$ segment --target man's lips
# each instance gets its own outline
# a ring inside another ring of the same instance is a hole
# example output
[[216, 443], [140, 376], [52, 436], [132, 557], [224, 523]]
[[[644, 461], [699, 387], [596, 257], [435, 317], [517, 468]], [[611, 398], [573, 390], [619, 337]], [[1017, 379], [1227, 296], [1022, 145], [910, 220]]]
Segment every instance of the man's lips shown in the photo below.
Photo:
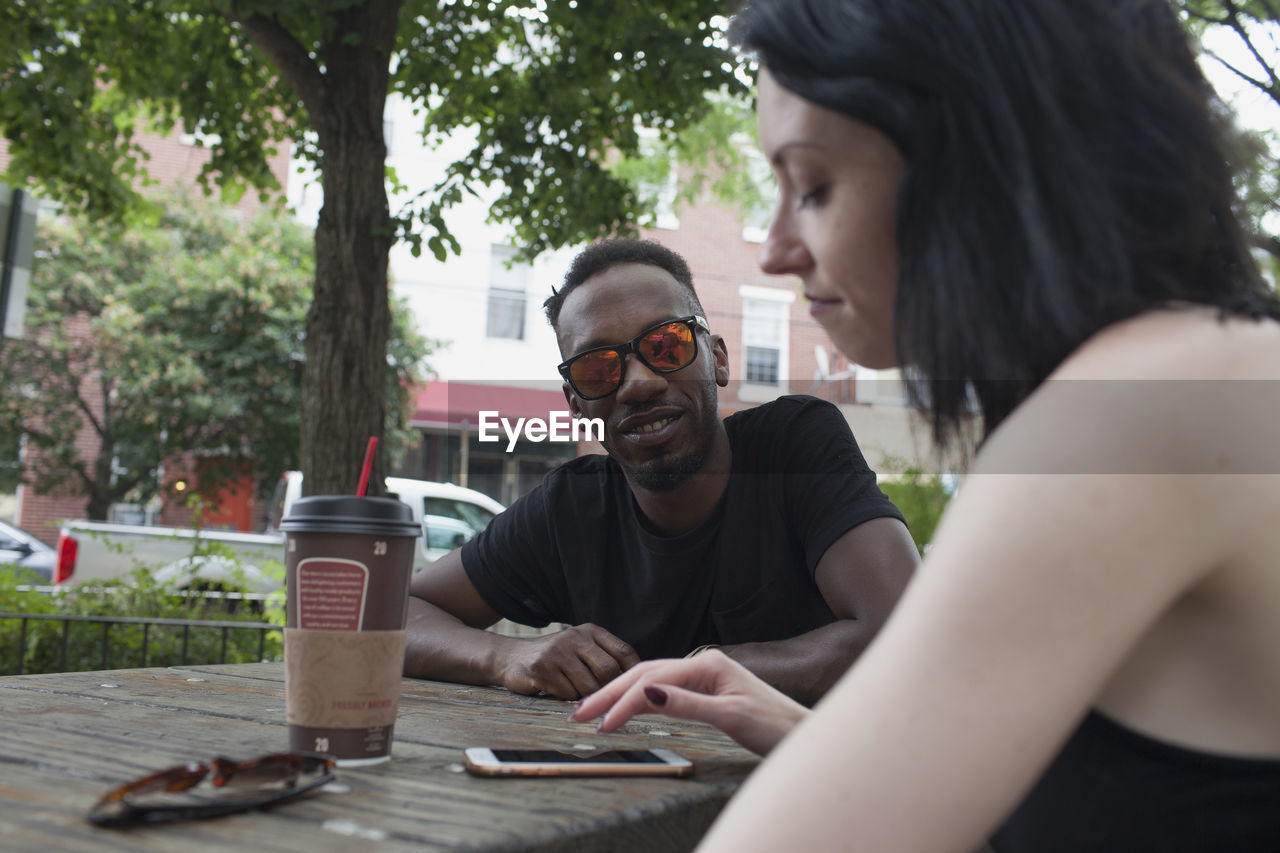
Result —
[[642, 434], [654, 432], [660, 429], [670, 423], [674, 422], [675, 418], [671, 417], [664, 417], [641, 425], [630, 431], [638, 434]]
[[670, 437], [683, 415], [681, 410], [671, 407], [664, 407], [663, 409], [647, 411], [643, 414], [633, 415], [623, 419], [617, 427], [618, 433], [633, 441], [644, 444], [660, 443]]
[[628, 433], [633, 432], [652, 431], [666, 422], [680, 418], [684, 412], [675, 406], [664, 406], [660, 408], [648, 409], [641, 413], [629, 415], [621, 420], [618, 424], [618, 431]]

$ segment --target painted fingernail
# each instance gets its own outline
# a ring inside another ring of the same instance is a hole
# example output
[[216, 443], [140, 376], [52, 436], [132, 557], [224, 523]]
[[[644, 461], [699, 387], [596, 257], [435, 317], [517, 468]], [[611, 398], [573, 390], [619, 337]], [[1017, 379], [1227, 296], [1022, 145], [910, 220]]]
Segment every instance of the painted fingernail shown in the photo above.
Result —
[[645, 687], [643, 692], [647, 699], [655, 706], [662, 707], [668, 702], [668, 694], [664, 689], [651, 685]]

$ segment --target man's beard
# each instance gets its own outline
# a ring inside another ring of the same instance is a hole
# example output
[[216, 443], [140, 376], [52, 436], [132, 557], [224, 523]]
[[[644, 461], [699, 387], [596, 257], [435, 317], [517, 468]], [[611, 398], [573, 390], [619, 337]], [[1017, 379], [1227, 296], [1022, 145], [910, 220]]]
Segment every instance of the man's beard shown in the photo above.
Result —
[[714, 382], [705, 382], [703, 391], [701, 411], [704, 422], [698, 426], [705, 438], [700, 445], [681, 455], [659, 457], [626, 469], [630, 479], [635, 485], [648, 491], [665, 492], [673, 490], [687, 482], [694, 475], [701, 471], [716, 437], [716, 423], [718, 419], [717, 390]]
[[687, 481], [702, 468], [705, 461], [705, 453], [699, 448], [674, 458], [658, 458], [645, 463], [640, 467], [627, 469], [632, 481], [638, 486], [648, 491], [665, 492], [673, 490]]

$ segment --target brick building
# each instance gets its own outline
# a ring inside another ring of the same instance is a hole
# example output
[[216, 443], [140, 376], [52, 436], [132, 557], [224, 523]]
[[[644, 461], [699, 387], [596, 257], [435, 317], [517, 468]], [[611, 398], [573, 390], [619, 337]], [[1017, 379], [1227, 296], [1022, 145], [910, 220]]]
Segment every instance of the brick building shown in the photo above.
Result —
[[[146, 165], [149, 175], [162, 185], [195, 187], [200, 170], [210, 159], [210, 151], [196, 144], [196, 139], [189, 135], [158, 136], [144, 134], [137, 138], [138, 144], [151, 156]], [[13, 512], [15, 524], [50, 544], [55, 544], [58, 536], [57, 524], [60, 520], [86, 517], [86, 498], [56, 494], [40, 494], [27, 487], [19, 487]], [[234, 491], [206, 520], [210, 525], [251, 529], [262, 512], [255, 502], [254, 489], [241, 487], [238, 492]], [[89, 456], [96, 454], [99, 443], [91, 427], [86, 423], [77, 433], [76, 448], [82, 455]], [[185, 477], [194, 482], [199, 469], [194, 461], [176, 460], [166, 476], [169, 483]], [[286, 185], [289, 173], [289, 152], [286, 148], [271, 159], [271, 167], [282, 187]], [[157, 521], [179, 524], [186, 522], [186, 510], [177, 502], [171, 502]], [[262, 204], [255, 192], [245, 194], [235, 208], [248, 218], [258, 211]], [[88, 383], [83, 394], [97, 414], [101, 414], [102, 397], [92, 383]], [[9, 158], [7, 141], [0, 137], [0, 171], [7, 165]], [[78, 324], [82, 333], [87, 331], [87, 323], [83, 318], [71, 321], [74, 330]], [[125, 515], [122, 520], [133, 520], [131, 516]]]

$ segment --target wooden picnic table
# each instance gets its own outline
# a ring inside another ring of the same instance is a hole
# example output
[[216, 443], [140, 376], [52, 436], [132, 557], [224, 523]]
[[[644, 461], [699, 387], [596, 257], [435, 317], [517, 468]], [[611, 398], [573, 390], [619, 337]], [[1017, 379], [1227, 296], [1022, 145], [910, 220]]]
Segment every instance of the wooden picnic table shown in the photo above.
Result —
[[[238, 759], [287, 750], [282, 664], [268, 663], [157, 668], [0, 677], [0, 849], [32, 851], [174, 850], [333, 851], [346, 850], [675, 851], [692, 848], [758, 760], [710, 726], [655, 717], [635, 719], [617, 734], [599, 735], [593, 726], [569, 722], [570, 703], [485, 688], [412, 679], [403, 680], [391, 762], [366, 767], [337, 769], [335, 783], [277, 808], [206, 820], [119, 829], [98, 828], [85, 821], [86, 810], [106, 790], [131, 779], [183, 762], [222, 756]], [[695, 762], [693, 778], [477, 778], [463, 771], [462, 749], [469, 746], [548, 748], [671, 748]]]

